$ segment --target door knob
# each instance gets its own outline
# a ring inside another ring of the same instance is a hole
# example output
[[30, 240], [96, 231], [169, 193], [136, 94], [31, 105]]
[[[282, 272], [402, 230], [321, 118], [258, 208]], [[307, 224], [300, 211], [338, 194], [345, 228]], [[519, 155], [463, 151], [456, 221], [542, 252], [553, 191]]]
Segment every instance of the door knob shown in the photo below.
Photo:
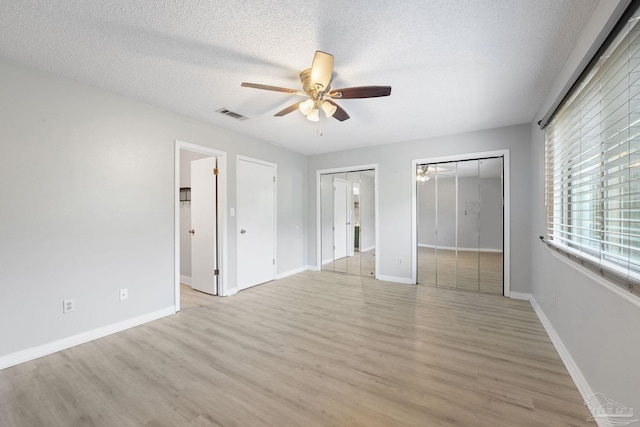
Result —
[[190, 229], [188, 232], [193, 235], [194, 233], [195, 235], [195, 230], [194, 229]]
[[243, 234], [247, 233], [246, 232], [246, 230], [245, 229], [241, 229], [240, 233]]

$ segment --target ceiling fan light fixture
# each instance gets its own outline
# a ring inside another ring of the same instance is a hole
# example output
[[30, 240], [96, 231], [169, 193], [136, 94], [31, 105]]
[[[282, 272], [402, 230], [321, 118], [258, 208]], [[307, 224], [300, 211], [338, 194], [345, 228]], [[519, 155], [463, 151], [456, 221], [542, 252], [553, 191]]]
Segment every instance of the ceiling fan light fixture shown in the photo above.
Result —
[[319, 120], [319, 111], [318, 109], [314, 109], [308, 114], [307, 115], [307, 119], [310, 121], [314, 122], [318, 122]]
[[366, 86], [350, 87], [332, 90], [331, 85], [333, 74], [334, 56], [321, 51], [316, 51], [311, 67], [303, 70], [299, 75], [302, 86], [302, 90], [293, 89], [255, 83], [242, 82], [240, 86], [258, 89], [292, 94], [309, 97], [306, 101], [297, 102], [275, 113], [274, 117], [282, 117], [298, 109], [311, 121], [315, 122], [321, 120], [319, 110], [322, 109], [326, 117], [335, 119], [342, 122], [350, 118], [349, 114], [339, 105], [335, 103], [330, 99], [352, 99], [371, 98], [389, 96], [391, 92], [391, 86]]
[[337, 108], [336, 106], [330, 103], [325, 101], [326, 102], [322, 102], [321, 107], [327, 117], [332, 117], [335, 112], [336, 112]]
[[416, 180], [419, 182], [425, 182], [430, 180], [430, 176], [428, 171], [429, 169], [429, 165], [424, 166], [420, 165], [417, 167], [416, 176]]
[[301, 103], [300, 102], [299, 108], [302, 113], [306, 116], [307, 116], [314, 110], [315, 104], [314, 106], [314, 101], [311, 99], [307, 99], [307, 100]]

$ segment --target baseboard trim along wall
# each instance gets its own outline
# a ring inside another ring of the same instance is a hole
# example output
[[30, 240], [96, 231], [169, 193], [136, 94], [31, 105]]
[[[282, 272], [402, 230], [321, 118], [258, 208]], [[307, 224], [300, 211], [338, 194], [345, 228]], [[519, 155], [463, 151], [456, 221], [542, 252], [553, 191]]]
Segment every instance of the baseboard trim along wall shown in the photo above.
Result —
[[180, 282], [187, 285], [192, 286], [192, 280], [191, 276], [181, 275], [180, 278]]
[[516, 292], [511, 291], [509, 297], [513, 299], [529, 301], [531, 301], [532, 297], [532, 295], [528, 293], [524, 293]]
[[[532, 295], [529, 300], [533, 308], [546, 331], [563, 362], [580, 393], [585, 403], [594, 393], [588, 383], [559, 336], [556, 332], [540, 306]], [[603, 427], [611, 425], [608, 420], [602, 414], [598, 414], [592, 413], [598, 426]]]
[[393, 282], [403, 284], [414, 284], [411, 278], [395, 276], [383, 275], [378, 275], [377, 278], [379, 280]]
[[[499, 253], [504, 251], [502, 249], [492, 248], [473, 248], [457, 247], [441, 246], [437, 246], [438, 249], [455, 251], [456, 250], [461, 251], [476, 252], [474, 251], [482, 252], [486, 252]], [[435, 245], [431, 245], [427, 244], [419, 243], [418, 246], [419, 247], [435, 249], [436, 247]]]
[[289, 276], [306, 271], [310, 268], [308, 266], [304, 266], [296, 269], [281, 273], [276, 275], [275, 279], [277, 280], [282, 279]]
[[171, 306], [160, 310], [130, 319], [65, 338], [46, 344], [24, 350], [4, 356], [0, 357], [0, 370], [63, 350], [78, 345], [82, 344], [146, 323], [171, 315], [175, 314], [175, 307]]

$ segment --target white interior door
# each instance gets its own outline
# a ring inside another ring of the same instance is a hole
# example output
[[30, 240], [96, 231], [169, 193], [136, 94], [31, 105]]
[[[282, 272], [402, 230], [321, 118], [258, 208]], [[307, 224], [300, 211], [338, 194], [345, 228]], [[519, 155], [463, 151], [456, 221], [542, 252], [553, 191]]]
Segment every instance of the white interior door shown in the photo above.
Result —
[[334, 258], [335, 260], [343, 258], [347, 256], [348, 238], [348, 207], [347, 203], [348, 183], [344, 180], [334, 178]]
[[191, 162], [191, 229], [192, 269], [192, 287], [199, 291], [215, 295], [217, 294], [217, 277], [214, 273], [217, 268], [216, 224], [217, 222], [216, 203], [217, 187], [216, 183], [217, 177], [213, 174], [216, 167], [216, 157], [210, 157]]
[[237, 265], [237, 289], [240, 290], [275, 279], [275, 165], [263, 164], [239, 158], [237, 168], [237, 245], [238, 250]]

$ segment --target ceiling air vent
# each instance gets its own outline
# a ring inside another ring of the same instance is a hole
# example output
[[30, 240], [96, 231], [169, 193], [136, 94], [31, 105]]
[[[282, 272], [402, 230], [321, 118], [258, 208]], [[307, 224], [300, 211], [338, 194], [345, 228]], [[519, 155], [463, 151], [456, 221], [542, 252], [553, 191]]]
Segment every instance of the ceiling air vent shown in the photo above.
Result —
[[242, 115], [229, 110], [225, 108], [221, 108], [223, 109], [216, 110], [216, 112], [239, 120], [245, 120], [249, 118]]

